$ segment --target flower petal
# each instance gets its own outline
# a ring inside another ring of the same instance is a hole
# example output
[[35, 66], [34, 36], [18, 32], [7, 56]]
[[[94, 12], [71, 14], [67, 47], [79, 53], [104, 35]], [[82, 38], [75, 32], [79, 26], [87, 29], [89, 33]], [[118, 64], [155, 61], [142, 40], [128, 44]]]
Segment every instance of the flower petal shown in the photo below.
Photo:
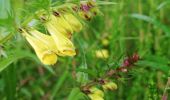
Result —
[[63, 15], [66, 20], [70, 25], [74, 31], [78, 32], [82, 30], [82, 24], [80, 22], [73, 14], [69, 13], [66, 13]]
[[76, 54], [74, 45], [73, 44], [70, 40], [61, 33], [49, 22], [48, 23], [47, 21], [46, 26], [49, 32], [53, 38], [59, 51], [58, 54], [58, 55], [63, 56], [74, 56]]
[[56, 63], [57, 61], [57, 55], [53, 52], [50, 50], [48, 46], [38, 39], [30, 35], [24, 30], [23, 29], [23, 33], [27, 40], [34, 49], [35, 52], [42, 63], [46, 65], [52, 65]]

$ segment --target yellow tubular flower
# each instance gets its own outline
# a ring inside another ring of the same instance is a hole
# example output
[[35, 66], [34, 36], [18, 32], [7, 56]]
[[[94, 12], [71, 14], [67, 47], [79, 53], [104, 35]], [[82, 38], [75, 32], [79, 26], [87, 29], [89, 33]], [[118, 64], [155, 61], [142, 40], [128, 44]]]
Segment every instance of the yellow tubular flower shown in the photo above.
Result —
[[57, 16], [52, 15], [50, 16], [51, 20], [50, 18], [50, 23], [51, 23], [55, 26], [56, 30], [65, 35], [66, 37], [71, 38], [72, 34], [73, 34], [73, 30], [69, 23], [63, 18], [64, 17], [59, 15]]
[[117, 84], [114, 83], [114, 82], [111, 82], [107, 83], [103, 85], [102, 86], [104, 90], [116, 90], [117, 88]]
[[35, 37], [30, 35], [24, 30], [22, 30], [24, 35], [25, 36], [27, 40], [34, 49], [38, 57], [43, 64], [48, 65], [52, 65], [56, 63], [57, 61], [57, 56], [54, 52], [49, 49], [48, 45], [47, 45], [44, 43], [42, 42], [45, 40], [42, 41]]
[[82, 24], [80, 22], [73, 14], [69, 13], [66, 13], [63, 15], [66, 20], [70, 25], [74, 31], [78, 32], [82, 30]]
[[104, 100], [103, 97], [100, 96], [96, 94], [88, 94], [89, 98], [92, 100]]
[[58, 55], [63, 56], [72, 56], [76, 55], [75, 48], [72, 42], [66, 37], [61, 33], [49, 22], [48, 22], [45, 24], [49, 32], [53, 38], [56, 44], [57, 48], [59, 52], [58, 51]]

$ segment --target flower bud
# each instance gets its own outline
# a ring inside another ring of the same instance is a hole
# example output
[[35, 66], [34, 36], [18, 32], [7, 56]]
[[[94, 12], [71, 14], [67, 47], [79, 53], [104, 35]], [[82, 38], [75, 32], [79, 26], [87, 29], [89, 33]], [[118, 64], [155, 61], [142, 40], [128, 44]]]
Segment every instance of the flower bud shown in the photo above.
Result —
[[100, 96], [96, 94], [90, 94], [88, 95], [91, 100], [104, 100], [103, 97]]
[[86, 4], [81, 4], [80, 9], [85, 12], [88, 12], [90, 9], [90, 7]]
[[103, 85], [102, 86], [104, 90], [116, 90], [117, 88], [117, 84], [116, 84], [113, 82], [110, 82], [106, 83]]
[[96, 1], [97, 0], [89, 0], [87, 3], [87, 4], [89, 7], [93, 7], [97, 6]]
[[69, 23], [65, 20], [63, 16], [60, 15], [56, 16], [52, 15], [51, 14], [50, 19], [51, 17], [50, 22], [56, 29], [58, 31], [64, 35], [68, 38], [70, 39], [73, 33], [73, 30]]
[[127, 67], [131, 65], [130, 61], [128, 60], [130, 59], [125, 59], [123, 62], [123, 67]]
[[100, 50], [96, 50], [95, 54], [96, 52], [96, 57], [99, 58], [108, 58], [109, 57], [109, 53], [107, 49], [102, 49]]
[[108, 46], [109, 44], [109, 40], [105, 38], [106, 39], [102, 39], [102, 43], [104, 46]]
[[140, 58], [138, 54], [136, 53], [134, 54], [133, 54], [132, 58], [134, 62], [137, 62]]
[[95, 87], [91, 87], [89, 91], [90, 91], [90, 95], [89, 93], [88, 95], [91, 100], [105, 100], [103, 99], [104, 95], [103, 91], [102, 91], [99, 89]]
[[77, 32], [81, 31], [82, 27], [82, 25], [78, 19], [73, 15], [70, 13], [67, 13], [63, 14], [63, 15], [65, 19], [70, 25], [73, 30]]
[[100, 13], [100, 10], [96, 7], [94, 7], [90, 9], [90, 12], [95, 16]]
[[89, 12], [79, 11], [79, 16], [85, 20], [86, 20], [90, 21], [92, 17], [91, 13]]
[[90, 90], [91, 94], [95, 94], [101, 97], [104, 97], [104, 95], [103, 91], [102, 91], [99, 89], [95, 87], [94, 87], [90, 88]]

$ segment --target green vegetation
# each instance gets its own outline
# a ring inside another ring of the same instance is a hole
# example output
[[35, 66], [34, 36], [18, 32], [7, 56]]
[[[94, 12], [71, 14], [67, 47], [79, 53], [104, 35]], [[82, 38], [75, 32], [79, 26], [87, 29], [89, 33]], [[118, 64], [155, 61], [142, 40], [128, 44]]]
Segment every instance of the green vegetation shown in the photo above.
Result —
[[[80, 32], [73, 32], [72, 40], [76, 48], [76, 56], [72, 57], [58, 57], [58, 60], [56, 64], [51, 66], [43, 65], [39, 60], [31, 46], [18, 30], [19, 28], [27, 26], [30, 21], [34, 22], [33, 27], [42, 32], [47, 33], [47, 31], [41, 22], [32, 21], [33, 18], [36, 18], [35, 13], [40, 10], [44, 9], [45, 11], [49, 12], [50, 7], [59, 7], [66, 3], [65, 1], [76, 4], [79, 4], [79, 0], [4, 0], [0, 0], [0, 99], [3, 100], [90, 100], [90, 99], [83, 89], [91, 82], [98, 83], [95, 81], [103, 81], [108, 80], [117, 84], [117, 89], [111, 89], [114, 91], [104, 91], [104, 100], [160, 100], [164, 94], [164, 98], [165, 98], [169, 95], [170, 98], [170, 79], [168, 83], [168, 77], [170, 77], [170, 20], [169, 13], [170, 9], [170, 0], [104, 0], [102, 1], [96, 0], [101, 13], [94, 17], [89, 21], [76, 16], [80, 20], [83, 25], [83, 30]], [[123, 71], [120, 69], [125, 60], [136, 54], [139, 55], [140, 59], [134, 62], [127, 68]], [[119, 68], [119, 72], [117, 74], [113, 74], [108, 77], [104, 77], [110, 70], [114, 70], [118, 71]], [[96, 51], [101, 51], [106, 50], [107, 51], [106, 56], [103, 52], [102, 55], [96, 55]], [[103, 90], [100, 84], [96, 84], [92, 86], [98, 87], [101, 90]], [[66, 6], [70, 6], [70, 4], [66, 4]], [[169, 100], [169, 99], [162, 99], [163, 100]]]

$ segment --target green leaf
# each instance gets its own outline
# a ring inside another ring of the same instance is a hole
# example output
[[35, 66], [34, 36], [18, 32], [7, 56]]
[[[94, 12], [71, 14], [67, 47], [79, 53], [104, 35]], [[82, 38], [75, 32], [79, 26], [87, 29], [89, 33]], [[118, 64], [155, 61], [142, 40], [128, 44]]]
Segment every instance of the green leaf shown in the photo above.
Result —
[[167, 1], [162, 2], [157, 8], [157, 10], [160, 10], [161, 9], [170, 3], [170, 1], [167, 0]]
[[141, 66], [141, 65], [146, 67], [150, 67], [154, 69], [160, 70], [164, 72], [168, 73], [169, 69], [170, 71], [170, 66], [168, 66], [169, 60], [168, 58], [158, 56], [154, 55], [147, 55], [145, 56], [141, 59], [145, 59], [144, 60], [139, 61], [137, 64]]
[[77, 70], [76, 68], [77, 73], [76, 74], [76, 78], [77, 82], [81, 83], [82, 84], [88, 82], [88, 75], [90, 75], [94, 76], [95, 73], [92, 71], [88, 69], [87, 68], [86, 66], [85, 68], [86, 64], [85, 64], [84, 66], [80, 66]]
[[35, 59], [33, 55], [29, 52], [21, 51], [14, 51], [16, 52], [12, 52], [14, 53], [10, 55], [6, 58], [1, 59], [0, 64], [0, 72], [4, 70], [6, 68], [11, 64], [16, 61], [25, 57], [32, 57], [30, 58]]
[[118, 4], [116, 2], [112, 2], [104, 1], [97, 1], [97, 4], [100, 5], [109, 5]]
[[61, 88], [63, 84], [68, 76], [68, 71], [66, 70], [63, 74], [59, 79], [60, 80], [56, 80], [56, 84], [53, 89], [52, 92], [52, 94], [51, 99], [53, 99], [57, 93]]
[[147, 55], [143, 57], [143, 59], [147, 59], [146, 60], [154, 62], [163, 64], [167, 65], [169, 61], [169, 59], [165, 57], [153, 55]]
[[170, 30], [169, 27], [168, 27], [156, 19], [154, 18], [149, 17], [149, 16], [138, 14], [132, 14], [131, 17], [139, 19], [150, 23], [154, 25], [158, 28], [162, 29], [162, 32], [163, 30], [167, 37], [168, 36], [169, 38], [170, 34]]
[[13, 34], [11, 33], [9, 34], [3, 38], [1, 39], [0, 37], [0, 44], [2, 44], [6, 42], [10, 39], [12, 38]]
[[80, 89], [76, 87], [77, 88], [73, 88], [69, 95], [67, 100], [85, 100], [86, 95], [80, 91]]
[[6, 19], [10, 16], [12, 16], [11, 9], [10, 0], [0, 0], [0, 19]]
[[77, 68], [76, 71], [81, 72], [87, 73], [89, 75], [95, 77], [97, 76], [95, 71], [88, 69], [81, 68]]
[[146, 67], [150, 67], [154, 69], [160, 70], [166, 73], [168, 73], [169, 69], [170, 71], [170, 66], [166, 65], [167, 64], [163, 64], [151, 61], [144, 60], [142, 61], [138, 61], [137, 65]]

